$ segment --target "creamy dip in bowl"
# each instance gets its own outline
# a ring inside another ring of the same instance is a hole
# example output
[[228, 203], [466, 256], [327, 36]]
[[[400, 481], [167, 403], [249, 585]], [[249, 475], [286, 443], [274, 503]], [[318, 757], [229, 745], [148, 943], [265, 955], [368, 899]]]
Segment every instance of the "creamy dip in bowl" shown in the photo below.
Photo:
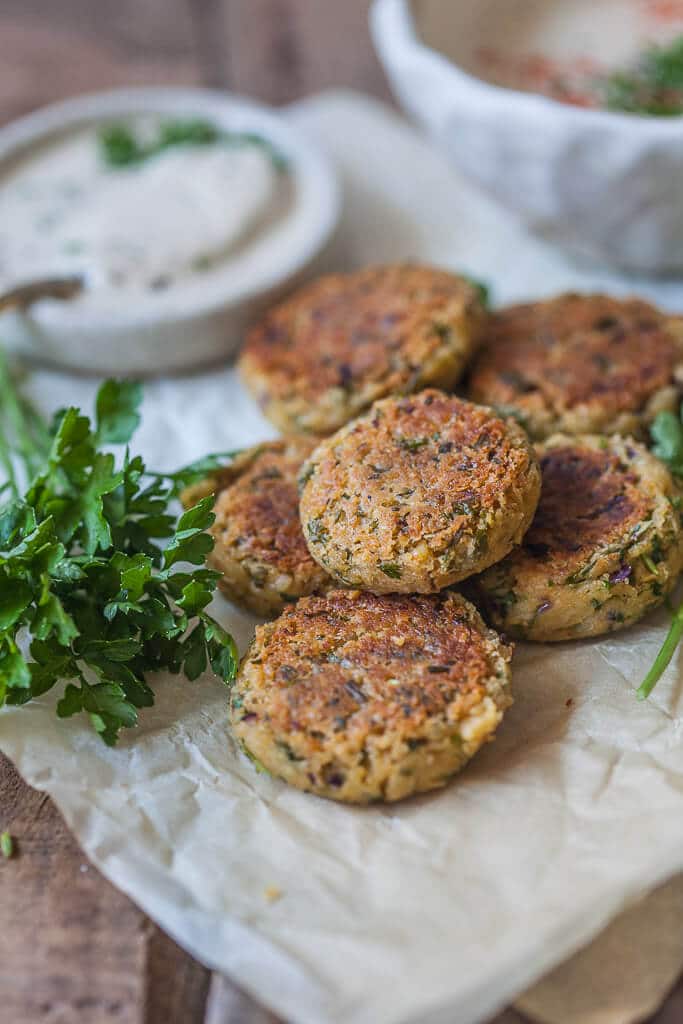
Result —
[[6, 345], [41, 359], [92, 372], [155, 373], [193, 367], [234, 354], [251, 317], [311, 264], [329, 238], [339, 214], [336, 179], [326, 160], [280, 117], [257, 104], [229, 95], [198, 90], [140, 89], [84, 97], [45, 109], [0, 131], [0, 292], [36, 279], [78, 275], [84, 282], [83, 291], [71, 301], [43, 300], [22, 313], [6, 314], [0, 321], [0, 333]]
[[670, 45], [683, 33], [683, 3], [679, 0], [487, 0], [461, 4], [450, 0], [374, 0], [371, 22], [374, 41], [395, 92], [405, 109], [419, 121], [465, 174], [522, 219], [529, 228], [584, 259], [638, 273], [678, 275], [683, 271], [683, 116], [649, 116], [611, 107], [600, 95], [601, 83], [624, 68], [627, 72], [648, 48]]
[[[454, 4], [437, 0], [414, 0], [412, 7], [422, 40], [469, 74], [495, 86], [544, 95], [562, 102], [595, 109], [619, 109], [614, 92], [615, 79], [621, 78], [638, 65], [639, 58], [651, 48], [665, 48], [683, 35], [683, 2], [679, 0], [480, 0], [475, 4]], [[671, 77], [671, 65], [665, 69]]]

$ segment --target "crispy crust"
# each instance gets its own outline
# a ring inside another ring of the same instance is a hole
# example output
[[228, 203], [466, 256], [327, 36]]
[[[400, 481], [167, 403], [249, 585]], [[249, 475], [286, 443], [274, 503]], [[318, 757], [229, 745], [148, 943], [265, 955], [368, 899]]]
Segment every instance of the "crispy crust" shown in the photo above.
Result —
[[461, 277], [428, 267], [400, 265], [369, 268], [355, 273], [325, 276], [310, 284], [270, 311], [250, 332], [239, 366], [244, 380], [268, 417], [285, 433], [304, 433], [322, 436], [332, 433], [376, 400], [390, 394], [412, 392], [431, 384], [448, 389], [456, 384], [476, 346], [485, 314], [477, 289]]
[[474, 574], [504, 557], [519, 541], [533, 518], [540, 490], [540, 470], [523, 430], [512, 420], [504, 421], [487, 409], [431, 389], [414, 396], [375, 403], [370, 412], [318, 446], [302, 469], [301, 517], [310, 553], [338, 582], [377, 592], [432, 593]]
[[537, 514], [521, 546], [474, 581], [473, 595], [491, 622], [511, 636], [541, 642], [600, 635], [628, 626], [661, 603], [674, 586], [683, 565], [682, 534], [678, 490], [666, 468], [641, 445], [629, 439], [586, 436], [575, 438], [559, 435], [538, 447], [543, 476], [542, 492]]
[[305, 543], [299, 519], [297, 477], [302, 462], [311, 451], [312, 442], [300, 439], [265, 443], [244, 452], [214, 478], [187, 496], [188, 502], [215, 489], [216, 495], [215, 508], [216, 520], [210, 531], [217, 542], [208, 560], [211, 567], [223, 573], [219, 585], [229, 599], [260, 615], [277, 615], [287, 603], [330, 586], [329, 577], [312, 558]]
[[486, 403], [518, 417], [533, 438], [542, 439], [556, 432], [573, 433], [641, 434], [659, 411], [677, 407], [683, 380], [683, 330], [681, 318], [667, 317], [645, 301], [633, 298], [621, 300], [602, 295], [565, 294], [549, 301], [512, 306], [491, 316], [484, 332], [482, 349], [471, 371], [468, 393], [472, 400]]
[[392, 801], [445, 784], [493, 734], [511, 700], [509, 693], [511, 651], [484, 624], [474, 607], [456, 593], [428, 597], [380, 596], [354, 591], [331, 591], [325, 595], [307, 598], [286, 609], [277, 621], [257, 628], [256, 636], [243, 661], [232, 692], [230, 714], [234, 733], [246, 753], [271, 773], [300, 788], [346, 802]]

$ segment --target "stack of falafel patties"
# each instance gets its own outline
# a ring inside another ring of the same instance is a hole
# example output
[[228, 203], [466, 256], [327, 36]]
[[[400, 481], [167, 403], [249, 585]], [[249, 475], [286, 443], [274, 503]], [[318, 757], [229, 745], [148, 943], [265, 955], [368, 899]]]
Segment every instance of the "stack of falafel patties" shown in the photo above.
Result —
[[[201, 487], [216, 494], [213, 561], [228, 597], [262, 616], [279, 616], [258, 628], [232, 691], [230, 713], [233, 732], [245, 752], [269, 772], [302, 789], [348, 802], [392, 801], [445, 784], [492, 736], [510, 704], [510, 645], [492, 627], [513, 638], [544, 642], [590, 637], [629, 625], [662, 601], [676, 583], [683, 561], [678, 491], [667, 470], [638, 440], [659, 410], [677, 407], [683, 359], [682, 325], [640, 300], [571, 295], [487, 314], [480, 288], [466, 279], [432, 268], [400, 264], [321, 278], [273, 309], [251, 332], [240, 363], [243, 378], [267, 415], [287, 437], [245, 452]], [[464, 381], [467, 399], [452, 393]]]

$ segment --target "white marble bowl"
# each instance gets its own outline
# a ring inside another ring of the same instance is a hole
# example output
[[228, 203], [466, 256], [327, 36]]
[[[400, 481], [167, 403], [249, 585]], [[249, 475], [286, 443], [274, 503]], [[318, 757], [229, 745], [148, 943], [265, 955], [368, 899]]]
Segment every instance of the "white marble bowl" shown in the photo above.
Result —
[[549, 29], [548, 46], [567, 44], [591, 46], [597, 40], [619, 62], [630, 56], [635, 40], [632, 29], [637, 12], [632, 0], [488, 0], [375, 0], [370, 18], [375, 45], [401, 105], [435, 138], [461, 171], [521, 217], [531, 229], [553, 239], [574, 253], [624, 269], [653, 275], [683, 271], [683, 117], [645, 117], [571, 106], [539, 94], [501, 87], [477, 77], [469, 58], [486, 38], [472, 38], [473, 26], [498, 26], [497, 46], [506, 46], [506, 26], [537, 25], [540, 3]]

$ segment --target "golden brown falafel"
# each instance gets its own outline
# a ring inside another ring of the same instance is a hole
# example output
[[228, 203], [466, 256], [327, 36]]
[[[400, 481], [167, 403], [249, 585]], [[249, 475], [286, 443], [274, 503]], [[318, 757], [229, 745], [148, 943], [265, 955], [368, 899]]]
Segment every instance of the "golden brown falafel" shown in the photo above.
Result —
[[314, 281], [274, 308], [251, 330], [239, 364], [243, 379], [265, 413], [284, 433], [329, 435], [378, 399], [394, 393], [409, 393], [431, 385], [448, 389], [457, 382], [477, 344], [485, 313], [477, 287], [459, 276], [427, 266], [398, 265], [374, 267], [349, 274], [334, 274]]
[[469, 376], [468, 395], [474, 401], [488, 404], [507, 414], [516, 415], [534, 439], [542, 439], [556, 432], [642, 435], [658, 411], [677, 407], [683, 382], [683, 320], [666, 315], [639, 298], [617, 299], [602, 295], [566, 294], [550, 300], [512, 306], [492, 315], [484, 332], [481, 350]]
[[302, 599], [271, 623], [257, 628], [255, 639], [245, 657], [231, 693], [230, 715], [234, 734], [247, 754], [274, 775], [304, 790], [345, 802], [393, 801], [443, 785], [492, 736], [511, 700], [509, 693], [511, 652], [483, 622], [473, 606], [457, 593], [425, 597], [397, 595], [380, 596], [354, 591], [330, 591], [325, 595]]
[[629, 439], [590, 436], [572, 437], [559, 435], [538, 446], [542, 472], [542, 493], [535, 519], [519, 548], [472, 582], [472, 594], [493, 625], [513, 637], [545, 642], [599, 635], [627, 626], [661, 603], [674, 586], [683, 565], [683, 540], [679, 492], [667, 469], [641, 445]]
[[404, 398], [389, 398], [375, 404], [367, 414], [320, 443], [302, 469], [301, 518], [311, 555], [342, 584], [376, 592], [431, 593], [462, 580], [504, 557], [520, 541], [535, 512], [540, 489], [540, 469], [523, 430], [512, 420], [504, 421], [487, 409], [432, 389]]
[[286, 604], [306, 595], [321, 591], [331, 584], [331, 580], [310, 555], [301, 529], [296, 475], [313, 446], [311, 441], [293, 439], [265, 443], [243, 452], [229, 465], [218, 471], [215, 477], [191, 489], [183, 500], [189, 505], [206, 493], [216, 492], [214, 511], [217, 518], [210, 531], [215, 539], [215, 547], [208, 560], [209, 565], [223, 574], [219, 585], [229, 599], [259, 615], [277, 615]]

